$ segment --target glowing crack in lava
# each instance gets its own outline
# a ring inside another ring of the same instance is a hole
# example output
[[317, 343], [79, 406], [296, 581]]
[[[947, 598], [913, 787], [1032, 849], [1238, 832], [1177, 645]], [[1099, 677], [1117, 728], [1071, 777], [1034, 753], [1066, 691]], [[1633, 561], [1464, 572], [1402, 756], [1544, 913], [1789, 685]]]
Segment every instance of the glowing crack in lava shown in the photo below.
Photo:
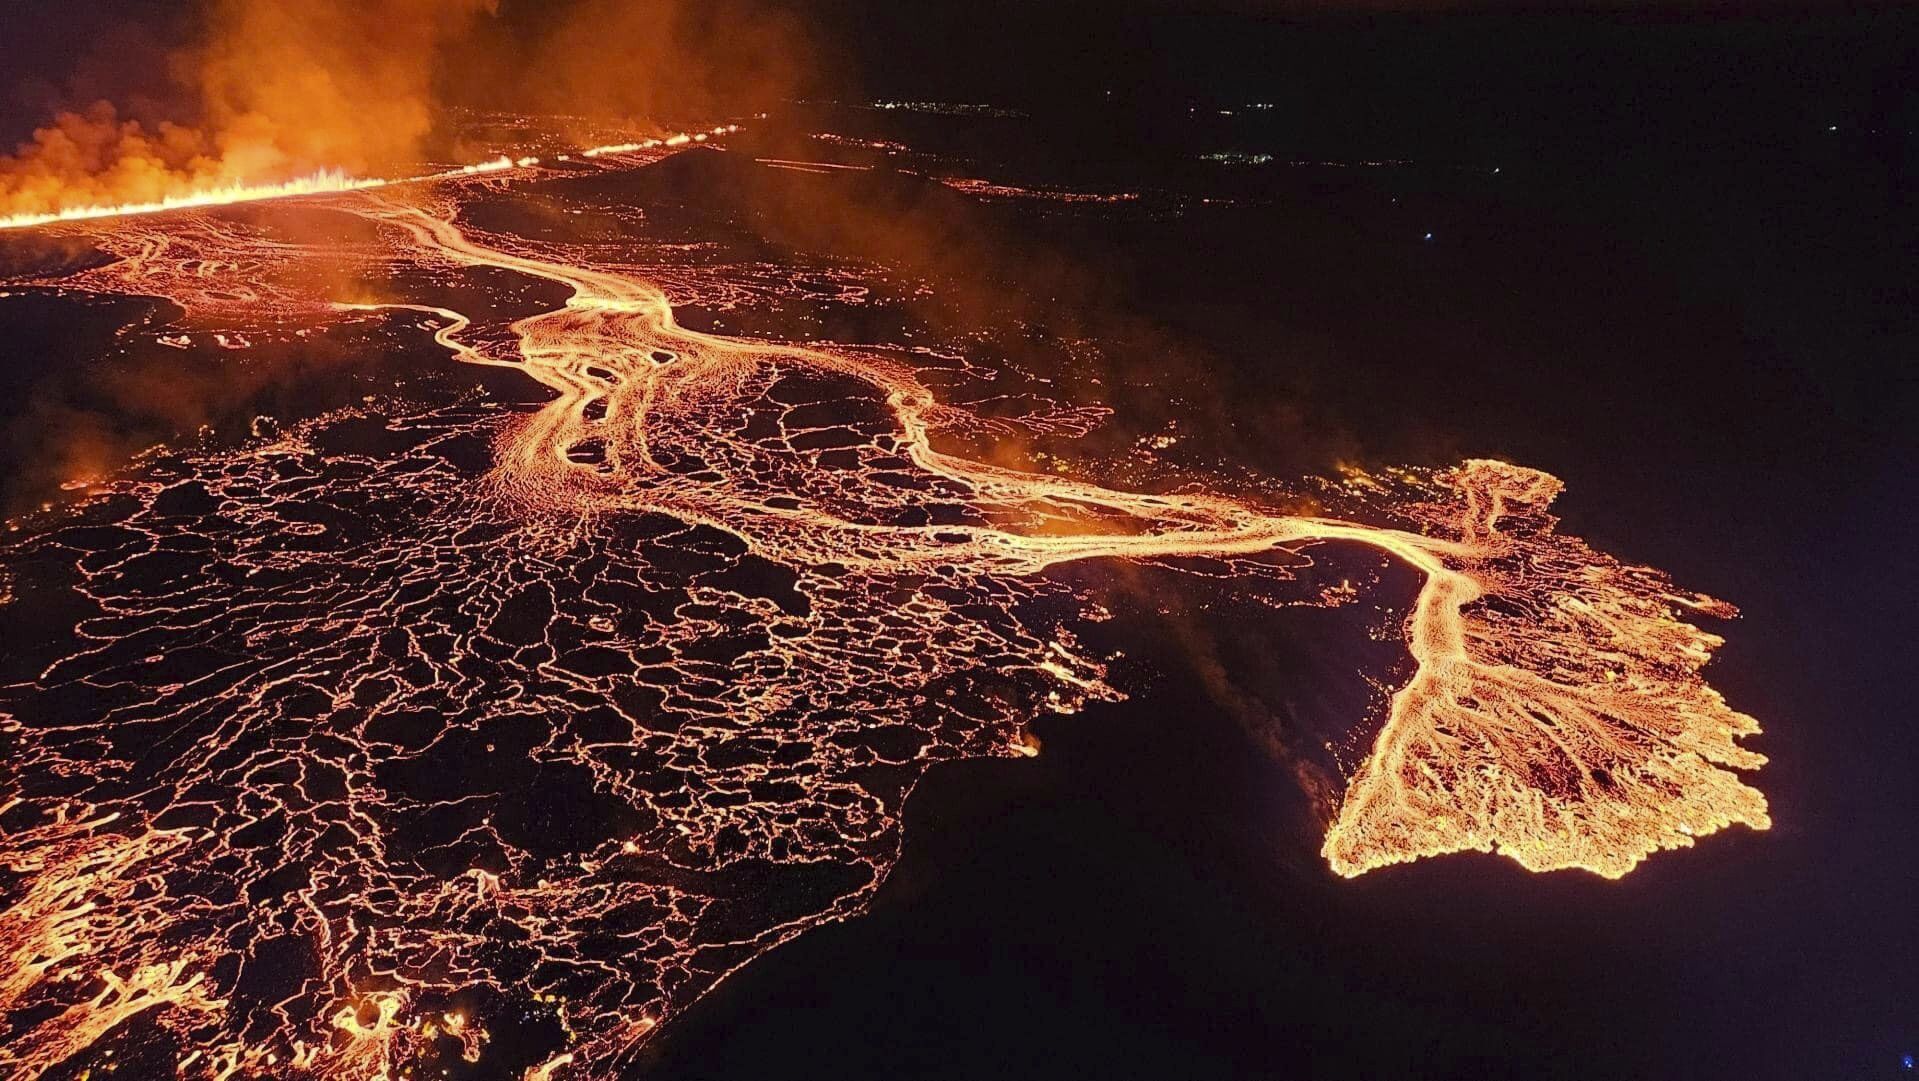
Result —
[[[63, 613], [73, 635], [0, 659], [0, 733], [12, 764], [0, 797], [0, 1069], [27, 1078], [136, 1059], [153, 1076], [395, 1078], [536, 1050], [497, 1067], [528, 1078], [615, 1077], [661, 1022], [779, 941], [861, 910], [898, 856], [902, 803], [931, 762], [1028, 752], [1027, 723], [1115, 695], [1071, 631], [1092, 605], [1047, 570], [1068, 561], [1212, 557], [1272, 577], [1261, 557], [1330, 543], [1374, 548], [1424, 576], [1403, 634], [1415, 664], [1340, 805], [1323, 853], [1341, 875], [1455, 850], [1497, 850], [1536, 870], [1578, 867], [1616, 878], [1653, 852], [1736, 823], [1767, 827], [1766, 801], [1732, 772], [1764, 761], [1735, 741], [1758, 730], [1698, 676], [1718, 640], [1683, 617], [1730, 610], [1553, 531], [1554, 477], [1494, 460], [1349, 484], [1353, 516], [1292, 516], [1224, 495], [1136, 493], [984, 463], [940, 448], [984, 421], [935, 397], [927, 369], [868, 350], [749, 342], [681, 328], [664, 289], [610, 246], [484, 230], [463, 212], [499, 182], [480, 176], [325, 196], [325, 212], [362, 223], [356, 237], [301, 245], [245, 220], [194, 212], [84, 226], [113, 261], [62, 280], [73, 289], [166, 296], [186, 309], [179, 325], [241, 336], [361, 322], [436, 341], [461, 361], [518, 371], [553, 392], [539, 408], [507, 409], [470, 396], [438, 409], [369, 401], [242, 448], [153, 454], [75, 511], [24, 521], [2, 549], [16, 611]], [[516, 302], [463, 314], [441, 289], [353, 304], [283, 269], [325, 257], [416, 283], [480, 274], [538, 285]]]

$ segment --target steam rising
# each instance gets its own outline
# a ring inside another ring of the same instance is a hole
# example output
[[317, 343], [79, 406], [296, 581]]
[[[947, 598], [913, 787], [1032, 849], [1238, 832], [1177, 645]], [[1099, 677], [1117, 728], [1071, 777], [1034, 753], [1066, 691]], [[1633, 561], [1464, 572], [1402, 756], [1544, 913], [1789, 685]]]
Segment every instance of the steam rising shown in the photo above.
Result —
[[410, 157], [434, 125], [434, 77], [445, 49], [468, 31], [476, 18], [494, 13], [494, 0], [218, 0], [214, 24], [221, 29], [199, 64], [200, 91], [222, 164], [236, 179], [328, 167], [363, 172]]
[[204, 0], [207, 32], [199, 44], [171, 55], [174, 105], [160, 117], [132, 117], [108, 100], [79, 105], [60, 113], [0, 163], [0, 217], [53, 212], [74, 207], [157, 202], [236, 184], [276, 183], [326, 170], [367, 177], [422, 160], [450, 103], [646, 120], [670, 109], [708, 109], [739, 94], [786, 88], [795, 79], [798, 35], [790, 23], [740, 5], [654, 0], [630, 4], [588, 0], [554, 10], [502, 9], [499, 0]]

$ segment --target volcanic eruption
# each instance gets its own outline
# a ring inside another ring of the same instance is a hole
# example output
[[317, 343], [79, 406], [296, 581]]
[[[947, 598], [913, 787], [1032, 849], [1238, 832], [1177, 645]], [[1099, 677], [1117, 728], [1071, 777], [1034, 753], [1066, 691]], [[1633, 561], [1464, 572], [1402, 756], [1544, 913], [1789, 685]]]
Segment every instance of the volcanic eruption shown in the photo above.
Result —
[[[148, 454], [77, 506], [21, 519], [0, 548], [17, 618], [65, 622], [48, 647], [17, 651], [0, 670], [0, 727], [12, 763], [0, 792], [1, 1067], [28, 1079], [119, 1054], [184, 1077], [376, 1078], [507, 1054], [526, 1078], [614, 1077], [661, 1024], [752, 958], [811, 927], [858, 914], [898, 858], [902, 804], [930, 764], [965, 757], [1030, 755], [1032, 720], [1117, 697], [1104, 658], [1079, 641], [1096, 599], [1051, 572], [1065, 564], [1207, 557], [1268, 581], [1331, 545], [1370, 550], [1414, 570], [1419, 590], [1400, 632], [1413, 664], [1330, 823], [1322, 852], [1341, 876], [1467, 849], [1502, 853], [1535, 871], [1577, 867], [1610, 877], [1729, 825], [1768, 826], [1766, 799], [1735, 772], [1764, 762], [1737, 741], [1759, 730], [1700, 677], [1718, 639], [1692, 622], [1733, 610], [1556, 531], [1553, 476], [1502, 460], [1345, 476], [1308, 513], [1201, 487], [1147, 492], [985, 460], [957, 448], [1003, 424], [942, 395], [964, 372], [860, 346], [726, 336], [682, 327], [674, 303], [713, 277], [673, 273], [671, 246], [644, 241], [644, 213], [589, 182], [648, 167], [696, 139], [653, 137], [547, 158], [514, 154], [481, 168], [411, 171], [408, 185], [349, 180], [411, 148], [426, 119], [405, 103], [368, 119], [384, 146], [262, 134], [246, 96], [313, 87], [210, 82], [214, 136], [123, 127], [76, 162], [98, 183], [67, 185], [53, 134], [16, 159], [5, 206], [31, 220], [101, 202], [166, 203], [172, 212], [56, 224], [105, 254], [96, 264], [12, 284], [167, 299], [178, 309], [146, 334], [242, 342], [363, 328], [402, 348], [544, 388], [536, 406], [466, 394], [435, 405], [376, 395], [233, 446], [180, 447]], [[229, 5], [243, 41], [343, 41], [355, 25], [325, 8]], [[260, 190], [216, 186], [335, 166], [297, 189], [309, 227], [207, 207]], [[482, 4], [388, 4], [402, 50], [429, 51]], [[545, 220], [607, 222], [594, 236], [504, 225], [484, 213], [511, 185], [540, 195]], [[1019, 422], [1041, 428], [1078, 422], [1042, 410]], [[342, 280], [385, 282], [377, 297], [340, 289]]]

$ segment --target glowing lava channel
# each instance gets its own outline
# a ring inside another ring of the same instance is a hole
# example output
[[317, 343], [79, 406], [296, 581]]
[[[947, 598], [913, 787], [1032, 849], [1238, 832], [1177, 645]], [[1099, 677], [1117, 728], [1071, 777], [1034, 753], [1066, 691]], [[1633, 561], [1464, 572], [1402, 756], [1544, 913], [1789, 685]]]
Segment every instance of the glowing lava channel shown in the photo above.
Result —
[[[1499, 850], [1534, 870], [1576, 867], [1618, 878], [1648, 854], [1738, 822], [1767, 826], [1764, 798], [1721, 766], [1755, 768], [1765, 760], [1733, 742], [1759, 729], [1696, 676], [1720, 640], [1679, 619], [1676, 606], [1730, 615], [1722, 602], [1674, 594], [1661, 579], [1555, 535], [1545, 510], [1562, 486], [1550, 474], [1494, 461], [1474, 460], [1438, 478], [1458, 503], [1416, 506], [1429, 533], [1273, 514], [1221, 497], [1128, 494], [1047, 475], [1013, 471], [941, 453], [931, 445], [938, 403], [912, 373], [824, 352], [737, 341], [684, 330], [658, 287], [621, 275], [532, 259], [476, 244], [450, 223], [411, 208], [388, 215], [434, 253], [462, 264], [513, 270], [564, 283], [576, 292], [565, 310], [516, 323], [526, 370], [560, 395], [503, 443], [494, 481], [504, 490], [555, 509], [659, 511], [733, 532], [754, 551], [783, 562], [846, 562], [888, 570], [955, 562], [1022, 576], [1071, 559], [1247, 555], [1278, 547], [1337, 541], [1374, 547], [1416, 568], [1426, 578], [1405, 629], [1417, 672], [1395, 696], [1377, 745], [1354, 779], [1323, 852], [1341, 874], [1463, 849]], [[649, 452], [649, 440], [667, 403], [784, 363], [870, 381], [884, 392], [898, 426], [901, 453], [926, 473], [1004, 511], [1056, 521], [1088, 520], [1090, 511], [1134, 521], [1126, 532], [1032, 533], [990, 524], [876, 528], [822, 507], [770, 510], [760, 494], [703, 481], [686, 492]], [[583, 469], [569, 450], [592, 439], [607, 444], [613, 477]], [[606, 402], [605, 420], [586, 420], [584, 405]], [[670, 369], [647, 359], [663, 353], [679, 358]], [[644, 476], [655, 481], [640, 495], [629, 482]]]

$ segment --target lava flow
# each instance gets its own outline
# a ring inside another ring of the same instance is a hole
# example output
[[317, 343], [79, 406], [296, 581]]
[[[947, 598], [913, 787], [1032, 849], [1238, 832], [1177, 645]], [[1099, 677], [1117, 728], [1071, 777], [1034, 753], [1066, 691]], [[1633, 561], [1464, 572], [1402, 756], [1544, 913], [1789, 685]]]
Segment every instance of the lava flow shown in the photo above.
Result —
[[[23, 1078], [138, 1061], [143, 1076], [391, 1078], [493, 1062], [489, 1076], [615, 1077], [656, 1028], [741, 965], [806, 929], [859, 913], [898, 856], [902, 804], [931, 762], [1029, 752], [1032, 719], [1117, 696], [1072, 631], [1093, 606], [1047, 570], [1068, 561], [1215, 557], [1234, 567], [1328, 543], [1373, 548], [1423, 576], [1403, 634], [1414, 663], [1328, 830], [1323, 854], [1340, 875], [1464, 849], [1502, 852], [1530, 869], [1581, 868], [1617, 878], [1646, 856], [1733, 824], [1767, 827], [1766, 800], [1732, 772], [1764, 761], [1736, 741], [1759, 730], [1699, 677], [1718, 640], [1685, 618], [1731, 610], [1554, 532], [1554, 477], [1494, 460], [1352, 484], [1353, 517], [1291, 515], [1225, 495], [1138, 493], [976, 461], [950, 447], [986, 422], [935, 395], [926, 368], [856, 348], [776, 344], [690, 331], [628, 248], [475, 225], [497, 176], [337, 193], [303, 205], [358, 227], [323, 248], [205, 210], [74, 226], [116, 260], [61, 280], [70, 289], [165, 296], [186, 309], [176, 330], [235, 334], [360, 325], [439, 345], [461, 361], [535, 379], [552, 399], [522, 410], [471, 395], [435, 408], [374, 399], [235, 449], [155, 453], [72, 513], [25, 521], [1, 549], [15, 620], [65, 621], [47, 646], [10, 645], [0, 661], [0, 733], [12, 765], [0, 794], [0, 1071]], [[392, 281], [398, 296], [342, 295], [282, 269], [322, 257]], [[517, 282], [510, 299], [456, 311], [457, 282]], [[562, 180], [541, 192], [550, 216], [584, 198]]]

